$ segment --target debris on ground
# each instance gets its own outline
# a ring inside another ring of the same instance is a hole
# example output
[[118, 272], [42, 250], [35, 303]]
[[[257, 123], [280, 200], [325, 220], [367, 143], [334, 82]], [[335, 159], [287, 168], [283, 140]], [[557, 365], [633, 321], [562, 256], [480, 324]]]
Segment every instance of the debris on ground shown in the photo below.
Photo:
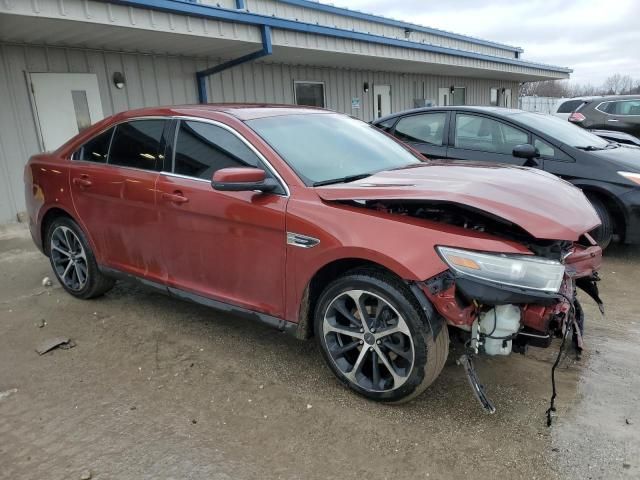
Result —
[[13, 388], [8, 390], [0, 392], [0, 401], [6, 398], [15, 393], [17, 393], [18, 389], [17, 388]]
[[627, 425], [632, 425], [633, 423], [634, 422], [630, 419], [628, 417], [625, 421]]
[[80, 480], [89, 480], [92, 478], [92, 474], [91, 471], [87, 470], [86, 470], [81, 473]]
[[42, 281], [42, 286], [47, 287], [48, 287], [52, 286], [52, 282], [49, 277], [44, 277]]
[[307, 404], [307, 409], [311, 409], [312, 407], [312, 405], [311, 404]]
[[44, 319], [40, 319], [36, 325], [38, 328], [42, 328], [47, 325], [47, 323]]
[[66, 337], [57, 337], [50, 339], [46, 340], [40, 344], [40, 346], [36, 348], [36, 352], [40, 355], [42, 355], [56, 348], [69, 349], [74, 347], [77, 345], [70, 338]]

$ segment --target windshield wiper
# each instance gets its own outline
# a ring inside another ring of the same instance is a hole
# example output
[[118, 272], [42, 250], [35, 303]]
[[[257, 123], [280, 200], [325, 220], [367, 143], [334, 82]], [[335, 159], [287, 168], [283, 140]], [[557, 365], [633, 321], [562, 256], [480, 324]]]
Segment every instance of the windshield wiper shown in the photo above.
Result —
[[591, 145], [587, 145], [589, 146], [578, 146], [574, 148], [577, 148], [584, 151], [596, 151], [603, 150], [606, 148], [604, 147], [598, 147]]
[[364, 173], [366, 174], [362, 174], [347, 176], [340, 178], [326, 180], [315, 182], [311, 185], [314, 187], [339, 183], [346, 183], [355, 181], [369, 177], [372, 174], [368, 173]]

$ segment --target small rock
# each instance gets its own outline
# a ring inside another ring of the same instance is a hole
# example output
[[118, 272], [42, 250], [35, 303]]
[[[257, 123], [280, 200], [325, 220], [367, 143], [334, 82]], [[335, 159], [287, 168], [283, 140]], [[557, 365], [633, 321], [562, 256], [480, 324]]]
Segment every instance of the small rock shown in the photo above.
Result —
[[193, 424], [197, 424], [197, 420], [196, 419], [192, 419], [191, 422]]
[[633, 420], [629, 419], [628, 417], [625, 421], [627, 425], [631, 425], [633, 424]]
[[137, 409], [137, 407], [135, 406], [131, 406], [130, 409], [132, 411]]
[[631, 468], [631, 464], [625, 462], [624, 464], [623, 462], [623, 468], [627, 469]]
[[42, 328], [47, 325], [47, 323], [44, 319], [40, 319], [38, 323], [35, 325], [39, 328]]
[[6, 398], [15, 393], [17, 393], [18, 389], [17, 388], [13, 388], [8, 390], [0, 392], [0, 400], [2, 400], [5, 398]]
[[307, 404], [306, 408], [309, 409], [313, 408], [312, 407], [312, 405], [311, 404]]
[[92, 478], [92, 474], [91, 471], [87, 470], [86, 470], [81, 473], [80, 480], [89, 480]]
[[52, 286], [52, 282], [49, 277], [44, 277], [42, 281], [42, 286], [44, 287], [48, 287]]

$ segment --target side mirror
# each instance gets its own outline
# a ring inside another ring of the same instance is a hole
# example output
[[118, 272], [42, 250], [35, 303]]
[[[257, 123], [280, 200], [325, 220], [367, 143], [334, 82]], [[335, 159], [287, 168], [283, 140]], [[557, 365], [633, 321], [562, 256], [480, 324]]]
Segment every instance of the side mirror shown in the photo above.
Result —
[[248, 168], [243, 167], [239, 168], [226, 168], [216, 171], [213, 176], [211, 182], [213, 189], [221, 191], [253, 191], [270, 192], [278, 188], [278, 183], [272, 179], [268, 179], [264, 170], [257, 168]]
[[523, 158], [529, 160], [540, 157], [540, 151], [531, 144], [522, 144], [514, 147], [512, 154], [515, 158]]

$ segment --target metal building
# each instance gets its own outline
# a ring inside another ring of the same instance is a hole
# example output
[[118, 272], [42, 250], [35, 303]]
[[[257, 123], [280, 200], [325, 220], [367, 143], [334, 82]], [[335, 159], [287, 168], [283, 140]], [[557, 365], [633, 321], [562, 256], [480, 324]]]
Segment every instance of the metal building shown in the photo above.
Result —
[[36, 152], [54, 149], [89, 124], [119, 111], [144, 106], [206, 102], [251, 102], [292, 103], [323, 106], [366, 120], [418, 105], [439, 104], [492, 104], [510, 107], [522, 81], [569, 78], [570, 69], [524, 61], [519, 48], [305, 0], [0, 0], [0, 222], [15, 220], [24, 207], [22, 174], [25, 161]]

